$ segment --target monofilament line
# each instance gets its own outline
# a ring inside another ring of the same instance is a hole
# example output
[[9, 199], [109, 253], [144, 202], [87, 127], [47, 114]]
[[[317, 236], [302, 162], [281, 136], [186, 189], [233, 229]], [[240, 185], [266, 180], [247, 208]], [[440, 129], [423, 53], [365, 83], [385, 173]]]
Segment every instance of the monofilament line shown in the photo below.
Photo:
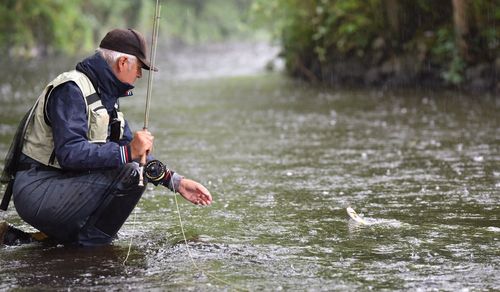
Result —
[[227, 281], [211, 274], [207, 272], [198, 266], [195, 262], [190, 250], [189, 246], [183, 225], [183, 222], [181, 217], [180, 210], [176, 194], [174, 194], [174, 198], [177, 210], [177, 213], [180, 226], [183, 238], [186, 248], [187, 252], [192, 263], [195, 268], [200, 272], [208, 277], [220, 282], [231, 287], [237, 291], [249, 291], [230, 283]]
[[128, 259], [131, 252], [131, 250], [133, 239], [135, 233], [135, 229], [137, 216], [137, 210], [138, 209], [134, 208], [134, 212], [133, 229], [132, 234], [130, 238], [127, 255], [126, 256], [122, 264], [125, 265]]

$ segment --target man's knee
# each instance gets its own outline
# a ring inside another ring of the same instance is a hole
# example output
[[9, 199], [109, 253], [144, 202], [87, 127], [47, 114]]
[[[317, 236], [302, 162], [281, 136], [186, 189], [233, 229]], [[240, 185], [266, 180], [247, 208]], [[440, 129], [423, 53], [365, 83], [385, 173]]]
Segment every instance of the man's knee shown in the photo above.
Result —
[[118, 175], [116, 179], [117, 180], [116, 189], [120, 191], [124, 191], [133, 192], [133, 193], [138, 192], [144, 191], [145, 187], [143, 186], [139, 186], [139, 179], [140, 173], [139, 164], [135, 162], [131, 162], [133, 163], [128, 163], [124, 165], [122, 169]]
[[138, 166], [131, 163], [124, 166], [117, 179], [117, 184], [110, 191], [101, 205], [90, 217], [87, 223], [79, 234], [79, 242], [84, 245], [105, 244], [109, 243], [115, 236], [137, 204], [145, 190], [147, 186], [138, 186]]

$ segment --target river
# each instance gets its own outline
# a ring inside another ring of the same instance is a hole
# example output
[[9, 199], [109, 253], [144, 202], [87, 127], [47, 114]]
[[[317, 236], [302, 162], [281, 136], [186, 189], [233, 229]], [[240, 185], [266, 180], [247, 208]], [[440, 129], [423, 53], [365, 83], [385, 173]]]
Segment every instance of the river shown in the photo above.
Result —
[[[183, 175], [204, 183], [214, 196], [214, 203], [208, 207], [193, 206], [178, 196], [179, 214], [173, 193], [164, 188], [149, 188], [112, 245], [98, 248], [83, 248], [35, 243], [16, 247], [0, 247], [0, 290], [149, 290], [216, 291], [224, 290], [303, 291], [431, 290], [448, 291], [483, 291], [500, 289], [500, 129], [499, 118], [500, 98], [495, 96], [474, 96], [455, 91], [325, 88], [289, 79], [279, 72], [266, 72], [262, 67], [277, 52], [272, 46], [235, 45], [192, 48], [159, 53], [159, 72], [155, 77], [149, 128], [155, 136], [155, 156]], [[20, 117], [46, 83], [61, 70], [71, 68], [76, 59], [61, 61], [48, 60], [11, 64], [3, 60], [0, 87], [0, 155], [4, 157]], [[142, 78], [133, 96], [122, 100], [121, 106], [135, 130], [142, 127], [146, 78]], [[0, 218], [26, 230], [33, 230], [17, 216], [12, 202], [9, 211], [0, 213]], [[349, 219], [345, 209], [351, 206], [371, 225], [361, 225]], [[189, 250], [184, 242], [178, 215], [182, 218]]]

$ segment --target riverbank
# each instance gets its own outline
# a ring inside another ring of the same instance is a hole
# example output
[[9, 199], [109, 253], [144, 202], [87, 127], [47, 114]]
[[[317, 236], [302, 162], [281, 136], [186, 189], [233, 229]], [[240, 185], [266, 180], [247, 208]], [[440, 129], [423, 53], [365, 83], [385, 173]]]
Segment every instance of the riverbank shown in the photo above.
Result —
[[268, 1], [257, 1], [253, 8], [256, 14], [273, 24], [282, 47], [282, 55], [286, 62], [287, 71], [290, 75], [311, 81], [331, 85], [349, 85], [369, 87], [402, 88], [456, 89], [473, 93], [500, 93], [500, 54], [498, 25], [500, 12], [500, 8], [491, 1], [479, 0], [474, 2], [461, 0], [447, 1], [396, 1], [390, 0], [363, 1], [359, 0], [296, 2], [272, 0]]
[[460, 84], [453, 84], [445, 79], [454, 77], [428, 59], [416, 57], [412, 55], [393, 56], [382, 59], [381, 52], [365, 58], [341, 58], [330, 60], [325, 64], [316, 63], [312, 62], [308, 64], [297, 60], [294, 64], [289, 64], [289, 72], [291, 76], [315, 83], [322, 83], [332, 86], [342, 85], [371, 88], [384, 88], [388, 89], [407, 88], [427, 88], [439, 90], [446, 89], [456, 89], [472, 93], [485, 93], [500, 94], [500, 57], [493, 63], [481, 63], [465, 68], [461, 74]]
[[441, 67], [424, 55], [417, 57], [413, 54], [409, 54], [401, 56], [384, 56], [383, 48], [378, 49], [371, 55], [364, 58], [347, 58], [337, 57], [322, 63], [313, 58], [309, 61], [302, 61], [299, 57], [285, 66], [285, 61], [281, 56], [280, 47], [269, 42], [232, 42], [231, 41], [190, 46], [169, 42], [163, 50], [164, 54], [159, 57], [164, 59], [168, 65], [165, 69], [169, 77], [178, 80], [254, 75], [268, 71], [284, 72], [294, 78], [308, 81], [314, 84], [320, 84], [330, 86], [338, 86], [359, 87], [367, 89], [399, 89], [403, 88], [414, 89], [422, 88], [440, 90], [460, 90], [470, 93], [488, 94], [486, 93], [500, 94], [500, 57], [493, 63], [480, 63], [465, 69], [461, 73], [464, 79], [460, 85], [451, 84], [446, 78], [454, 78]]

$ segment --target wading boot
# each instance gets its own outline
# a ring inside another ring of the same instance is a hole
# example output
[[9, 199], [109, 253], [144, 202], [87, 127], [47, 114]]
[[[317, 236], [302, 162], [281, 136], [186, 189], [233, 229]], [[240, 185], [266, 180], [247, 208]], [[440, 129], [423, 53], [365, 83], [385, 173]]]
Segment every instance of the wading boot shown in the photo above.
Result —
[[42, 241], [47, 239], [47, 236], [41, 232], [32, 233], [28, 233], [23, 231], [16, 228], [4, 221], [0, 222], [0, 245], [9, 245], [7, 246], [19, 245], [29, 243], [36, 241]]

